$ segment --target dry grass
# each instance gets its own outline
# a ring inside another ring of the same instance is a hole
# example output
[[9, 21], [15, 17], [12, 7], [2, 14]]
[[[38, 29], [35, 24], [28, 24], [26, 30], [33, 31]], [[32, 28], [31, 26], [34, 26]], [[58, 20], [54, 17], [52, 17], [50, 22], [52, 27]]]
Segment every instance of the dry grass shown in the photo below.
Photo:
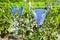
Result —
[[60, 40], [60, 34], [58, 34], [58, 40]]
[[[14, 36], [10, 34], [8, 35], [7, 35], [3, 38], [0, 37], [0, 40], [23, 40], [22, 35], [15, 36], [18, 38], [16, 39], [12, 37]], [[10, 38], [8, 37], [11, 36]]]

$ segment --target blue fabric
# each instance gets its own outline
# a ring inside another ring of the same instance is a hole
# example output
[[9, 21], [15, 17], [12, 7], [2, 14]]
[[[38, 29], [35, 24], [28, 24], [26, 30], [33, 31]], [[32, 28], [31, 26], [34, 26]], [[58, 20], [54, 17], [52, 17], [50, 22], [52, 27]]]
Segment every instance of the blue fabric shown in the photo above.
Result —
[[35, 12], [34, 17], [36, 21], [36, 22], [38, 25], [42, 25], [44, 21], [46, 15], [45, 10], [47, 9], [39, 8], [35, 8]]
[[23, 7], [18, 6], [20, 7], [18, 7], [18, 11], [20, 15], [21, 17], [22, 15]]
[[12, 12], [13, 16], [16, 11], [16, 6], [12, 6]]

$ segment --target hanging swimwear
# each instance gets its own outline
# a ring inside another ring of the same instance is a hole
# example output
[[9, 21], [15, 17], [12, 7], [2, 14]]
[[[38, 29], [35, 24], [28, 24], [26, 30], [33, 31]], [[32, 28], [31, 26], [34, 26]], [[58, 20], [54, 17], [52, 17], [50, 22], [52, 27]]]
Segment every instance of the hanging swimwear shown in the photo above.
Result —
[[18, 13], [19, 11], [20, 16], [22, 16], [23, 6], [19, 6], [18, 9]]
[[16, 11], [16, 6], [12, 6], [12, 12], [13, 16]]
[[44, 8], [35, 8], [33, 13], [35, 20], [38, 25], [42, 25], [44, 21], [46, 15], [45, 11], [47, 10]]

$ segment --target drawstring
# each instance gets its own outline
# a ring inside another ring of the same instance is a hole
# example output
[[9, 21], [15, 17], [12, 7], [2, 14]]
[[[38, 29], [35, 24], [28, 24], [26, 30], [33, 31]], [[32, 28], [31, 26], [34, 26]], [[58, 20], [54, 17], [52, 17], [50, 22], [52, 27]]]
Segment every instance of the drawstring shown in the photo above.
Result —
[[16, 22], [16, 19], [14, 15], [16, 11], [16, 6], [12, 6], [12, 15], [14, 19], [13, 25], [14, 27], [13, 32], [14, 30], [14, 34], [12, 35], [17, 35], [18, 33], [18, 24], [19, 24], [17, 20]]

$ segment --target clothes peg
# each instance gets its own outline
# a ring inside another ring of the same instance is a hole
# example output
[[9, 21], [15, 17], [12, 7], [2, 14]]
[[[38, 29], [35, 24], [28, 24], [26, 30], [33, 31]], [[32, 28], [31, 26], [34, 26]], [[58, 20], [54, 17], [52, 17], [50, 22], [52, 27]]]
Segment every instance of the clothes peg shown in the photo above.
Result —
[[47, 9], [48, 7], [50, 10], [51, 7], [49, 2], [47, 5]]
[[29, 10], [33, 9], [32, 8], [32, 5], [30, 1], [29, 3]]

